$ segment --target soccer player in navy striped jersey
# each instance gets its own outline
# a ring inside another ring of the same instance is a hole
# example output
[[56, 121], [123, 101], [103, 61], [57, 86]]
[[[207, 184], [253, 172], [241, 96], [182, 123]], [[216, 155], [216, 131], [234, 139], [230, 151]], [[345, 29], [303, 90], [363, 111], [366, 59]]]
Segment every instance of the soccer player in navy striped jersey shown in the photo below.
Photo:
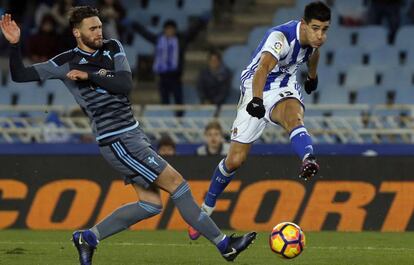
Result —
[[[213, 212], [217, 198], [224, 190], [233, 177], [236, 171], [246, 159], [252, 143], [260, 137], [266, 125], [271, 124], [282, 126], [289, 135], [292, 147], [301, 161], [299, 177], [306, 179], [314, 177], [320, 168], [313, 153], [313, 148], [310, 136], [304, 126], [304, 106], [301, 93], [301, 87], [296, 80], [297, 70], [302, 63], [308, 63], [308, 75], [304, 85], [305, 91], [309, 94], [316, 90], [318, 81], [317, 74], [317, 66], [319, 58], [319, 49], [325, 41], [330, 22], [330, 9], [323, 2], [312, 2], [305, 7], [303, 19], [299, 21], [294, 20], [269, 29], [253, 54], [250, 62], [241, 75], [241, 96], [238, 106], [237, 116], [233, 124], [230, 149], [226, 158], [222, 160], [214, 171], [209, 189], [201, 208], [209, 215]], [[189, 227], [189, 237], [194, 240], [198, 238], [200, 234], [196, 229]]]
[[75, 231], [71, 237], [78, 252], [80, 265], [92, 265], [92, 257], [99, 241], [119, 232], [140, 221], [151, 217], [160, 213], [162, 208], [160, 189], [167, 191], [185, 221], [199, 231], [216, 246], [226, 260], [231, 261], [251, 244], [257, 235], [254, 231], [241, 236], [228, 236], [222, 233], [213, 221], [195, 203], [188, 185], [181, 175], [152, 149], [149, 140], [140, 128], [138, 122], [134, 119], [128, 95], [132, 88], [132, 80], [131, 71], [122, 45], [116, 39], [104, 40], [102, 34], [102, 26], [97, 9], [86, 6], [72, 8], [69, 20], [73, 34], [77, 42], [77, 47], [61, 54], [45, 62], [26, 67], [23, 64], [19, 48], [20, 30], [9, 14], [3, 15], [0, 24], [1, 29], [6, 39], [11, 43], [10, 66], [12, 79], [17, 82], [24, 82], [51, 79], [59, 79], [63, 81], [91, 121], [91, 126], [100, 147], [100, 151], [106, 160], [116, 169], [125, 175], [125, 182], [133, 187], [139, 197], [139, 201], [122, 206], [88, 230]]

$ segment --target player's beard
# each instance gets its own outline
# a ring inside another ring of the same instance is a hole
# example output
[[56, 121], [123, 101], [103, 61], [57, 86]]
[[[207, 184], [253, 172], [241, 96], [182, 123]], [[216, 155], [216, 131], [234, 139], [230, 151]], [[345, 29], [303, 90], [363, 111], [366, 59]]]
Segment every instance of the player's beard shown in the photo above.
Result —
[[91, 49], [96, 50], [102, 47], [103, 44], [102, 39], [92, 39], [88, 38], [85, 36], [81, 35], [81, 39], [84, 45], [90, 48]]

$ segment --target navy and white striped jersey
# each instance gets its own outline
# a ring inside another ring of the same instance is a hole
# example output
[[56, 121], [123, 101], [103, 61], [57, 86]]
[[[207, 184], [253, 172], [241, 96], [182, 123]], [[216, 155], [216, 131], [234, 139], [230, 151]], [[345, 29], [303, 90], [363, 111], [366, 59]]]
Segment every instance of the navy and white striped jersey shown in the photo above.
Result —
[[263, 91], [289, 86], [296, 83], [296, 74], [299, 67], [302, 63], [308, 61], [310, 55], [313, 53], [314, 49], [309, 46], [301, 46], [299, 41], [300, 23], [302, 22], [293, 20], [283, 24], [272, 28], [267, 31], [264, 37], [255, 51], [249, 64], [242, 72], [241, 77], [241, 89], [244, 94], [246, 89], [252, 89], [253, 76], [258, 66], [261, 55], [264, 52], [270, 52], [278, 61], [278, 62], [274, 69], [268, 75]]
[[[52, 79], [61, 79], [73, 95], [75, 99], [89, 118], [93, 132], [98, 140], [125, 132], [136, 128], [138, 124], [133, 115], [130, 103], [126, 93], [113, 93], [97, 85], [91, 80], [91, 75], [96, 75], [102, 77], [110, 77], [117, 73], [132, 73], [123, 48], [119, 41], [112, 39], [110, 40], [104, 40], [102, 47], [92, 54], [76, 48], [62, 53], [46, 62], [33, 65], [41, 80]], [[65, 74], [74, 69], [90, 73], [90, 79], [85, 81], [73, 81], [67, 78]]]

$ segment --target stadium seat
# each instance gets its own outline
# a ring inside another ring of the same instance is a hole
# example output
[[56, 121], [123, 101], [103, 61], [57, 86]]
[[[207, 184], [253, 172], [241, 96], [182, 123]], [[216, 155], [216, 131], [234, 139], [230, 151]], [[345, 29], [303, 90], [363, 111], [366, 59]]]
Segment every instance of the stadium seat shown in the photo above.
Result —
[[388, 33], [386, 28], [382, 26], [365, 26], [363, 27], [358, 27], [356, 28], [357, 36], [357, 45], [361, 47], [364, 47], [368, 49], [375, 49], [386, 46], [388, 42], [387, 37]]
[[242, 67], [246, 67], [251, 57], [251, 50], [245, 45], [233, 45], [225, 50], [223, 54], [223, 61], [228, 68], [233, 71], [237, 70]]
[[6, 87], [0, 87], [0, 105], [9, 105], [11, 104], [11, 100], [12, 92]]
[[348, 104], [349, 102], [349, 94], [348, 90], [342, 87], [336, 86], [332, 86], [320, 92], [319, 97], [319, 104]]
[[353, 90], [357, 90], [364, 87], [367, 87], [376, 85], [376, 74], [375, 70], [370, 67], [364, 66], [354, 66], [349, 68], [347, 72], [344, 85], [350, 89]]
[[280, 25], [292, 20], [300, 20], [302, 16], [303, 10], [304, 9], [300, 9], [292, 7], [281, 7], [283, 8], [278, 8], [274, 14], [272, 22], [274, 27], [275, 26]]
[[318, 70], [318, 76], [319, 84], [323, 85], [317, 88], [321, 91], [322, 87], [336, 86], [340, 85], [340, 72], [337, 68], [333, 67], [319, 67]]
[[178, 10], [177, 1], [165, 0], [157, 0], [155, 1], [149, 1], [147, 6], [146, 11], [151, 14], [155, 14], [163, 12], [165, 10], [171, 11], [175, 11]]
[[413, 85], [414, 72], [414, 68], [404, 67], [400, 67], [396, 68], [392, 68], [382, 72], [380, 86], [382, 86], [388, 89], [395, 90], [397, 90], [401, 88], [408, 87]]
[[48, 80], [43, 84], [43, 88], [46, 92], [48, 94], [52, 94], [53, 98], [52, 105], [61, 105], [67, 107], [73, 107], [77, 105], [77, 104], [73, 96], [68, 89], [64, 84], [62, 81], [54, 79], [55, 80]]
[[35, 89], [23, 90], [19, 91], [19, 94], [18, 105], [47, 105], [47, 91], [41, 88], [33, 88]]
[[399, 29], [396, 35], [394, 46], [400, 51], [407, 51], [411, 50], [414, 45], [414, 38], [411, 36], [414, 36], [414, 25], [405, 25]]
[[189, 86], [185, 86], [183, 87], [184, 103], [187, 104], [198, 104], [200, 103], [197, 88], [195, 87]]
[[346, 49], [352, 46], [352, 36], [353, 32], [351, 29], [343, 27], [337, 27], [334, 32], [329, 32], [329, 29], [328, 32], [327, 39], [325, 43], [322, 47], [321, 49], [324, 50], [330, 51], [334, 51], [338, 48]]
[[207, 12], [212, 12], [213, 6], [213, 1], [211, 0], [183, 0], [184, 2], [183, 9], [186, 14], [193, 16], [199, 16], [204, 14]]
[[394, 48], [391, 46], [386, 45], [386, 46], [379, 47], [375, 49], [371, 49], [367, 50], [369, 66], [377, 70], [381, 70], [385, 69], [394, 68], [398, 67], [400, 64], [400, 60], [399, 51]]
[[339, 68], [349, 68], [350, 66], [357, 65], [362, 65], [363, 61], [363, 56], [364, 50], [360, 47], [347, 47], [349, 48], [338, 46], [341, 48], [337, 48], [333, 54], [333, 61], [332, 65]]
[[414, 101], [414, 86], [409, 86], [411, 87], [406, 87], [398, 89], [396, 92], [395, 104], [408, 104], [412, 105]]
[[264, 37], [266, 33], [269, 28], [268, 26], [257, 26], [259, 27], [255, 27], [250, 33], [248, 38], [247, 45], [252, 52], [256, 49]]
[[374, 105], [385, 104], [386, 102], [386, 97], [387, 91], [381, 87], [373, 86], [372, 87], [368, 87], [360, 88], [357, 92], [356, 103], [359, 104], [367, 104]]

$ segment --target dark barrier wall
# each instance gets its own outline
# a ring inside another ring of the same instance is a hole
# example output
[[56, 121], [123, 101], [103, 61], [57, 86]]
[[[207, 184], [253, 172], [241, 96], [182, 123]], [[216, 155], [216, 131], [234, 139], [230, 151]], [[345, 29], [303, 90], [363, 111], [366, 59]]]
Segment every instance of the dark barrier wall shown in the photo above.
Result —
[[[308, 181], [298, 180], [297, 173], [299, 162], [296, 157], [284, 156], [252, 156], [237, 173], [235, 178], [218, 202], [216, 212], [212, 215], [221, 228], [247, 230], [253, 229], [267, 231], [280, 221], [292, 221], [298, 223], [307, 231], [329, 230], [350, 231], [372, 230], [387, 231], [397, 231], [414, 230], [414, 161], [412, 157], [352, 157], [348, 156], [320, 157], [321, 173], [317, 179]], [[137, 200], [132, 188], [124, 185], [121, 177], [109, 167], [100, 156], [87, 155], [83, 156], [52, 156], [42, 155], [34, 156], [0, 156], [0, 228], [61, 229], [75, 229], [91, 226], [120, 205]], [[182, 156], [168, 159], [172, 165], [178, 169], [190, 183], [195, 198], [200, 203], [208, 188], [210, 176], [220, 157], [202, 157]], [[187, 227], [164, 192], [163, 196], [164, 210], [162, 214], [132, 227], [132, 229], [183, 229]]]

